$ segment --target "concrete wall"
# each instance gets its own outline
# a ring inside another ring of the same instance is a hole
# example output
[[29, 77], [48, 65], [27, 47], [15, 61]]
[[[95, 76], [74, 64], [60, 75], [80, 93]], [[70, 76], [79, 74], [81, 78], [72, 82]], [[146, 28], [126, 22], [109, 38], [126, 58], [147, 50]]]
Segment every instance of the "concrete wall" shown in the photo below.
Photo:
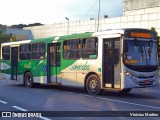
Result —
[[130, 14], [134, 15], [139, 14], [149, 13], [158, 12], [159, 9], [160, 11], [160, 0], [124, 0], [123, 3], [123, 11], [124, 15], [132, 15]]
[[125, 11], [137, 9], [147, 8], [151, 7], [160, 6], [160, 0], [123, 0], [123, 10]]
[[[96, 31], [97, 27], [97, 20], [89, 20], [87, 21], [75, 21], [69, 22], [69, 27], [68, 25], [68, 22], [61, 23], [57, 23], [48, 25], [39, 26], [31, 27], [27, 27], [23, 29], [25, 30], [31, 30], [33, 34], [34, 38], [41, 38], [53, 36], [67, 35], [69, 33], [69, 34], [78, 33], [93, 31]], [[69, 28], [69, 31], [68, 30], [68, 26]]]
[[[157, 31], [159, 34], [160, 36], [160, 12], [155, 12], [157, 13], [150, 13], [134, 15], [123, 16], [121, 17], [109, 18], [101, 19], [100, 22], [99, 26], [99, 30], [111, 29], [120, 28], [142, 28], [151, 29], [151, 27], [155, 27]], [[68, 31], [68, 23], [66, 22], [64, 23], [57, 23], [49, 25], [37, 26], [33, 27], [29, 27], [23, 28], [26, 30], [31, 30], [34, 38], [41, 38], [53, 36], [67, 35]], [[89, 20], [85, 21], [77, 21], [69, 22], [69, 34], [87, 32], [92, 32], [97, 31], [97, 20]]]

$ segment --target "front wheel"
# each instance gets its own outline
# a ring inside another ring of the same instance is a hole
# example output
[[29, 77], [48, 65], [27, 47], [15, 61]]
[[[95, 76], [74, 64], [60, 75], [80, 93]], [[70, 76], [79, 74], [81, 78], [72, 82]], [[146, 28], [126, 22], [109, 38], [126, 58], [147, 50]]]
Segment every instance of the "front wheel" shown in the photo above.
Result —
[[87, 79], [86, 86], [87, 92], [92, 95], [96, 95], [99, 94], [100, 90], [101, 90], [100, 85], [100, 80], [98, 76], [96, 75], [90, 75]]
[[24, 82], [25, 86], [29, 88], [33, 87], [33, 83], [34, 85], [33, 81], [33, 77], [31, 73], [29, 72], [27, 72], [24, 77]]

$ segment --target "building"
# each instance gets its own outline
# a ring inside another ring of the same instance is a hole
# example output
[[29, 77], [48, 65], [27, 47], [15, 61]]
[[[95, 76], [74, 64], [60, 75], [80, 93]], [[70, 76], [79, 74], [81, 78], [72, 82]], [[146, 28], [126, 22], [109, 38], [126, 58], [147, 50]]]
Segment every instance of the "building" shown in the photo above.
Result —
[[159, 10], [160, 12], [160, 0], [124, 0], [123, 3], [123, 15], [125, 16], [132, 15], [136, 15], [140, 14], [139, 15], [143, 14], [147, 14], [158, 13]]
[[[160, 0], [124, 0], [123, 3], [123, 16], [119, 17], [111, 18], [106, 18], [100, 19], [99, 24], [99, 30], [111, 29], [120, 28], [142, 28], [151, 29], [151, 27], [155, 27], [160, 36]], [[25, 30], [31, 30], [34, 38], [41, 38], [53, 36], [58, 36], [62, 35], [78, 33], [87, 32], [93, 32], [97, 31], [97, 27], [98, 21], [94, 19], [90, 19], [92, 20], [77, 21], [69, 22], [70, 21], [63, 22], [65, 23], [56, 23], [49, 25], [38, 26], [32, 27], [27, 27], [23, 29]], [[70, 23], [68, 24], [67, 22], [68, 22]]]

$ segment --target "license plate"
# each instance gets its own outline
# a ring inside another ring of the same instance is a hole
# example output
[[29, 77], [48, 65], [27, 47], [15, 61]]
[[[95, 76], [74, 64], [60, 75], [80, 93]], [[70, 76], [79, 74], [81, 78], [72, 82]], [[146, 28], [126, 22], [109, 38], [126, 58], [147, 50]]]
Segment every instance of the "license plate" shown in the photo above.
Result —
[[145, 79], [144, 84], [150, 84], [152, 82], [150, 80], [146, 80]]

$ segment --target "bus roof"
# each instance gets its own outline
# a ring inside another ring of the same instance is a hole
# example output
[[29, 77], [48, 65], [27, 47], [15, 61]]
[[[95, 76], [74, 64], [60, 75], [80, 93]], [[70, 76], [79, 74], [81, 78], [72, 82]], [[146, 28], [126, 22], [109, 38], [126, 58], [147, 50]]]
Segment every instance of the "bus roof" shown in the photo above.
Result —
[[23, 41], [18, 41], [12, 42], [2, 43], [2, 47], [4, 44], [5, 46], [10, 45], [17, 45], [26, 43], [30, 43], [31, 40], [21, 40]]
[[120, 29], [115, 29], [111, 30], [113, 29], [108, 29], [108, 30], [96, 32], [92, 35], [95, 36], [107, 35], [118, 34], [124, 34], [124, 31], [126, 30]]
[[34, 39], [29, 42], [33, 43], [46, 42], [50, 42], [54, 41], [54, 40], [56, 36], [52, 36], [54, 37], [42, 38]]
[[73, 39], [80, 38], [84, 38], [92, 36], [94, 32], [86, 32], [84, 33], [74, 34], [62, 36], [60, 36], [58, 40], [62, 40]]

